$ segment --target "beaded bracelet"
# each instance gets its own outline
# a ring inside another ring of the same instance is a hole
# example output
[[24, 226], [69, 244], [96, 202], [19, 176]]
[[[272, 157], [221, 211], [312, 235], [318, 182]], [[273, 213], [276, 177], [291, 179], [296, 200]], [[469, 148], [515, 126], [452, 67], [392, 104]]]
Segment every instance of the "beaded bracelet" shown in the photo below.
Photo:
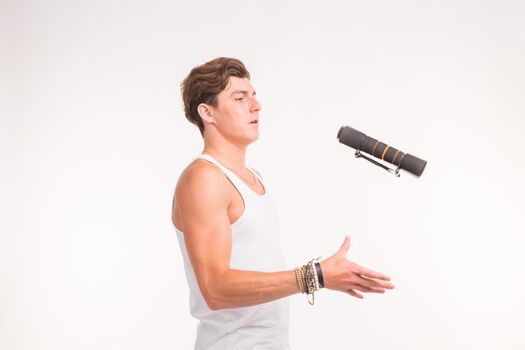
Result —
[[[315, 292], [324, 287], [324, 282], [320, 265], [317, 261], [319, 258], [310, 260], [307, 264], [300, 267], [295, 268], [294, 271], [296, 278], [297, 284], [301, 293], [306, 294], [307, 299], [310, 305], [314, 305], [315, 301]], [[311, 294], [311, 298], [309, 297]]]

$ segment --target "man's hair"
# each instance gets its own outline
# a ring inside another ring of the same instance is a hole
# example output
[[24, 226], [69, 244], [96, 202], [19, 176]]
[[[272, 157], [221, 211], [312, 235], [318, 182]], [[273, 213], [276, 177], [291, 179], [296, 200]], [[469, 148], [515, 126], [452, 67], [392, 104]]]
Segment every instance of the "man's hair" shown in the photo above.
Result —
[[217, 99], [217, 95], [226, 88], [231, 76], [250, 79], [250, 75], [243, 63], [239, 60], [234, 58], [219, 57], [215, 59], [192, 69], [188, 76], [181, 82], [181, 89], [184, 106], [184, 111], [187, 119], [192, 123], [197, 125], [202, 135], [204, 135], [204, 124], [197, 110], [199, 104], [204, 103], [216, 107], [218, 103]]

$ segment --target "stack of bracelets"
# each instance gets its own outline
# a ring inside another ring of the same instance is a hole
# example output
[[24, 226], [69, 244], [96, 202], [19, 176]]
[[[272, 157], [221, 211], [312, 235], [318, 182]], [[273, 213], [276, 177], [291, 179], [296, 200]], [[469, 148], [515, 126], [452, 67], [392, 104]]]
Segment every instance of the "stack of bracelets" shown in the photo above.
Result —
[[315, 301], [314, 293], [320, 289], [324, 287], [324, 282], [323, 275], [320, 264], [316, 259], [312, 259], [306, 264], [301, 267], [298, 267], [294, 269], [295, 274], [298, 286], [301, 292], [306, 295], [308, 301], [310, 305], [314, 305]]

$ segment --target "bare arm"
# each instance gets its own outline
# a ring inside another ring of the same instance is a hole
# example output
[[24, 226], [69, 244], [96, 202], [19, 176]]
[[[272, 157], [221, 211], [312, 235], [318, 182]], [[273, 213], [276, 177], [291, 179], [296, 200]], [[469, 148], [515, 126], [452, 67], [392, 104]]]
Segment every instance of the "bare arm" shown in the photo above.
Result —
[[211, 309], [219, 309], [254, 305], [278, 299], [299, 292], [293, 271], [271, 272], [246, 271], [229, 268], [232, 243], [231, 226], [228, 214], [228, 208], [230, 204], [229, 183], [221, 171], [212, 165], [200, 164], [192, 169], [182, 177], [177, 189], [175, 198], [182, 224], [187, 251], [202, 294]]
[[[201, 163], [192, 167], [182, 176], [177, 188], [174, 207], [180, 220], [188, 254], [202, 294], [209, 307], [213, 310], [254, 305], [274, 300], [300, 292], [293, 270], [272, 273], [231, 269], [230, 264], [232, 241], [231, 226], [228, 214], [228, 209], [230, 205], [229, 184], [221, 171], [214, 166]], [[321, 262], [326, 288], [343, 291], [362, 299], [362, 295], [355, 291], [383, 293], [385, 288], [393, 288], [393, 285], [387, 282], [390, 278], [385, 275], [371, 271], [347, 260], [345, 256], [351, 243], [346, 239], [338, 252], [331, 257]]]

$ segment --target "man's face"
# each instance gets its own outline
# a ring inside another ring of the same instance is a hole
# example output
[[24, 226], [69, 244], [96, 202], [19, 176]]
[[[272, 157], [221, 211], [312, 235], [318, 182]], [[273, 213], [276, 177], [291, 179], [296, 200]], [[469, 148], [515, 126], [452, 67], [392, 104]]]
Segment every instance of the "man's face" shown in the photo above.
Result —
[[234, 143], [245, 145], [253, 142], [258, 139], [259, 133], [258, 127], [259, 125], [259, 113], [261, 106], [257, 100], [255, 91], [248, 78], [230, 77], [229, 83], [225, 89], [217, 95], [217, 107], [212, 107], [215, 126], [222, 136]]

